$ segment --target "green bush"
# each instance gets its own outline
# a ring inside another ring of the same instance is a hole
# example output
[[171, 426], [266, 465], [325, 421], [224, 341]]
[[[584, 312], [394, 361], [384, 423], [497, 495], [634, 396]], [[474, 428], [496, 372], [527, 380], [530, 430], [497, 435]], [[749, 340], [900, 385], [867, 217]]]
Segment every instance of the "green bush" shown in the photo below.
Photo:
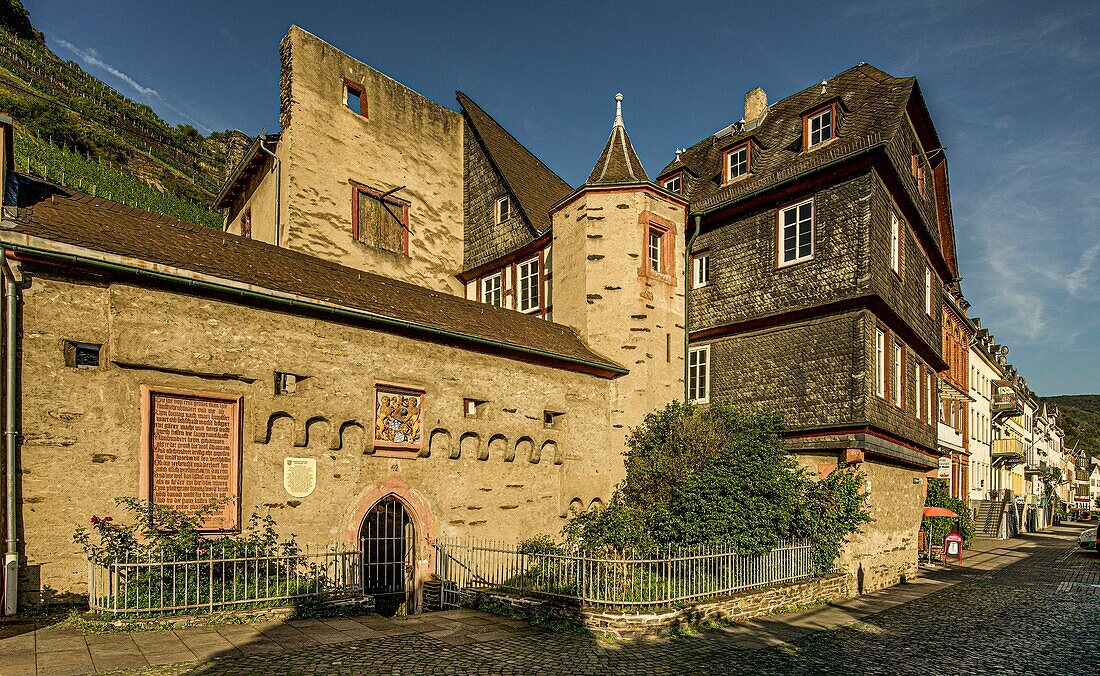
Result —
[[[114, 584], [110, 597], [100, 600], [105, 606], [121, 610], [131, 610], [165, 608], [275, 597], [290, 598], [315, 594], [323, 588], [320, 568], [297, 557], [301, 552], [293, 538], [284, 540], [277, 535], [273, 517], [253, 514], [239, 535], [208, 535], [201, 530], [201, 521], [221, 506], [215, 502], [192, 514], [130, 498], [115, 498], [115, 504], [129, 517], [126, 522], [117, 521], [111, 516], [92, 515], [89, 528], [77, 527], [74, 539], [82, 548], [90, 562], [114, 571]], [[236, 608], [272, 605], [276, 600], [231, 604]], [[168, 565], [131, 566], [142, 563], [164, 563]]]
[[651, 414], [627, 437], [626, 477], [607, 506], [574, 515], [562, 531], [567, 548], [589, 552], [657, 551], [667, 547], [702, 545], [731, 547], [739, 553], [752, 556], [766, 554], [787, 538], [806, 538], [813, 542], [815, 571], [823, 572], [831, 568], [846, 537], [869, 520], [861, 472], [842, 466], [820, 481], [800, 466], [786, 450], [782, 437], [784, 425], [781, 415], [764, 412], [745, 412], [720, 403], [705, 407], [675, 402]]

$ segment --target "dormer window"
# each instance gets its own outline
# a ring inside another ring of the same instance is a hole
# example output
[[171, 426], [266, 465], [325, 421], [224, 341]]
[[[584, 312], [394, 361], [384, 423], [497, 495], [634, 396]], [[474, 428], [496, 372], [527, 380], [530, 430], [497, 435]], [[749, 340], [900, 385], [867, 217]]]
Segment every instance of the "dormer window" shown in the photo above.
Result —
[[665, 189], [673, 193], [682, 194], [683, 190], [682, 174], [677, 174], [664, 180], [662, 184]]
[[358, 115], [365, 117], [367, 112], [366, 100], [364, 92], [361, 88], [352, 83], [345, 81], [344, 86], [344, 105], [351, 111]]
[[835, 104], [804, 116], [804, 138], [805, 148], [809, 149], [828, 141], [835, 137]]
[[496, 224], [502, 223], [511, 217], [512, 213], [510, 198], [507, 195], [496, 200], [495, 207], [495, 220]]
[[724, 154], [724, 182], [727, 183], [741, 176], [747, 175], [750, 171], [751, 151], [749, 142], [727, 150]]

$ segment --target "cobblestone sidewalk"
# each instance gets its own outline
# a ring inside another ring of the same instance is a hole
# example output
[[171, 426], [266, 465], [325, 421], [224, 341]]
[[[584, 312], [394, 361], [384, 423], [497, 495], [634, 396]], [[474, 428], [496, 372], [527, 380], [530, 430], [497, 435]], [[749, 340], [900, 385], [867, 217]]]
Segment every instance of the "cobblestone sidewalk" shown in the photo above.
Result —
[[[375, 617], [300, 621], [140, 634], [89, 636], [85, 642], [44, 630], [0, 640], [0, 673], [83, 673], [140, 668], [126, 673], [145, 674], [618, 674], [772, 674], [838, 672], [861, 674], [910, 674], [1097, 673], [1096, 653], [1100, 623], [1100, 556], [1075, 550], [1075, 536], [1084, 526], [1068, 526], [1003, 542], [980, 541], [962, 568], [930, 570], [915, 582], [837, 604], [690, 636], [657, 640], [608, 643], [580, 635], [546, 632], [516, 621], [467, 610], [428, 614], [396, 621]], [[25, 644], [37, 661], [15, 658], [12, 640]]]

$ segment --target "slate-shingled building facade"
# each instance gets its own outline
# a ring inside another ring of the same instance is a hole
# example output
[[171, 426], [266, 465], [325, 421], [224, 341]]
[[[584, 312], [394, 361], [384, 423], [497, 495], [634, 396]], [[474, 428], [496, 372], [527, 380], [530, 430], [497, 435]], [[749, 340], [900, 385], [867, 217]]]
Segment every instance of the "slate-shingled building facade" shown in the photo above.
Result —
[[875, 526], [853, 540], [844, 556], [859, 568], [863, 588], [877, 588], [915, 574], [916, 507], [923, 503], [922, 474], [938, 464], [936, 374], [945, 368], [940, 337], [942, 285], [953, 278], [954, 241], [944, 155], [919, 89], [914, 78], [895, 78], [869, 65], [862, 64], [768, 106], [761, 89], [747, 94], [744, 119], [686, 149], [659, 174], [659, 183], [681, 188], [691, 201], [693, 254], [698, 272], [691, 293], [689, 362], [708, 365], [710, 380], [695, 392], [696, 398], [778, 410], [787, 416], [789, 446], [807, 464], [826, 471], [840, 461], [855, 462], [868, 475]]
[[[70, 532], [91, 514], [108, 512], [114, 495], [173, 500], [229, 495], [233, 506], [215, 516], [215, 530], [234, 531], [251, 511], [270, 513], [309, 544], [349, 543], [370, 535], [380, 510], [399, 510], [411, 528], [403, 602], [414, 611], [431, 570], [430, 542], [442, 534], [515, 539], [559, 530], [564, 516], [606, 500], [622, 476], [623, 437], [650, 411], [682, 397], [778, 409], [789, 417], [791, 449], [822, 473], [844, 460], [867, 471], [875, 520], [846, 550], [844, 562], [856, 589], [874, 589], [914, 574], [923, 472], [935, 464], [935, 372], [945, 368], [939, 349], [939, 294], [954, 255], [944, 159], [916, 83], [862, 65], [768, 107], [760, 91], [748, 98], [745, 119], [694, 145], [651, 181], [630, 141], [619, 102], [607, 142], [583, 186], [570, 187], [468, 96], [457, 92], [457, 112], [436, 104], [295, 26], [281, 44], [280, 131], [255, 138], [216, 200], [226, 214], [225, 232], [215, 232], [10, 173], [0, 239], [19, 291], [21, 446], [19, 569], [24, 594], [34, 602], [81, 592], [87, 570]], [[194, 445], [157, 446], [196, 407], [222, 421], [216, 459]], [[208, 463], [194, 496], [172, 484], [171, 461]]]

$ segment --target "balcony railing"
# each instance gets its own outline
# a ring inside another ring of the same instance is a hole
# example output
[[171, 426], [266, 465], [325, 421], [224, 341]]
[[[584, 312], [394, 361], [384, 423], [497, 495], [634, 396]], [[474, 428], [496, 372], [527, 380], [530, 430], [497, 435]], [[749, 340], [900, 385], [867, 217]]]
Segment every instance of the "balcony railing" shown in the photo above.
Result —
[[1006, 461], [1019, 462], [1023, 462], [1025, 458], [1025, 447], [1023, 441], [1017, 438], [994, 439], [991, 453], [993, 458]]
[[991, 409], [994, 414], [1010, 416], [1020, 415], [1024, 412], [1023, 399], [1019, 392], [1010, 384], [1005, 381], [998, 381], [991, 404]]

